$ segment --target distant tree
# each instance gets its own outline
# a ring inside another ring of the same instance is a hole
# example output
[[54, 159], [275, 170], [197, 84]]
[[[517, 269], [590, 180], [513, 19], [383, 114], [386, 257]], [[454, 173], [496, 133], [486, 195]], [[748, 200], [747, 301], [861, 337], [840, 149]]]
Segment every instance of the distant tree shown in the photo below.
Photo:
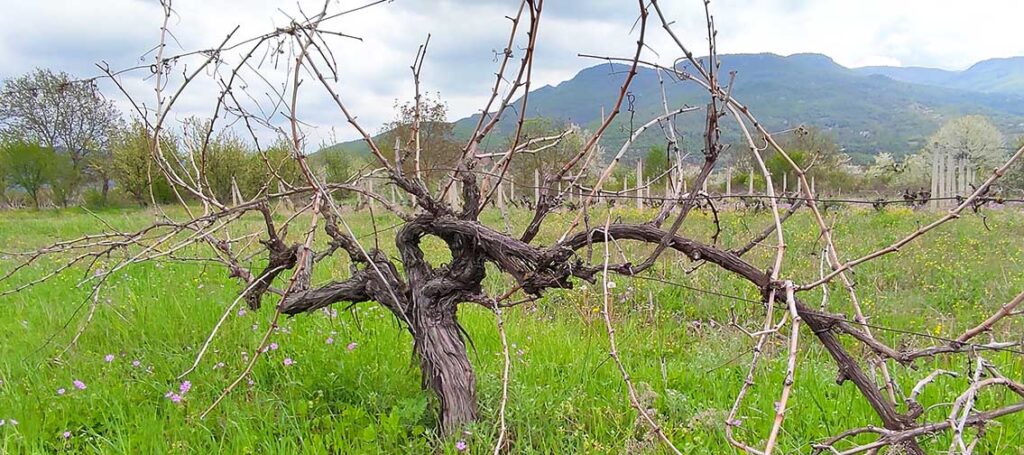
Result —
[[[1018, 160], [1009, 171], [1006, 176], [1004, 183], [1006, 187], [1019, 191], [1024, 190], [1024, 162]], [[1024, 136], [1020, 136], [1015, 140], [1014, 150], [1024, 147]]]
[[71, 192], [75, 192], [87, 172], [99, 179], [104, 195], [109, 187], [106, 175], [97, 174], [89, 165], [89, 157], [106, 154], [108, 137], [120, 115], [111, 101], [103, 99], [94, 83], [75, 82], [69, 74], [62, 72], [56, 73], [47, 69], [37, 69], [23, 76], [7, 80], [3, 84], [4, 97], [0, 97], [0, 129], [5, 137], [27, 142], [33, 142], [68, 154], [72, 167], [60, 181]]
[[[324, 165], [324, 171], [326, 175], [326, 181], [329, 183], [347, 183], [352, 181], [355, 177], [363, 163], [359, 157], [341, 150], [334, 150], [326, 153]], [[335, 198], [343, 199], [351, 197], [351, 192], [347, 191], [338, 191], [333, 194]]]
[[68, 161], [66, 156], [57, 153], [51, 148], [34, 143], [19, 141], [9, 141], [0, 146], [0, 169], [3, 173], [6, 181], [24, 190], [31, 198], [35, 207], [40, 208], [40, 191], [47, 186], [53, 184], [60, 175], [68, 166]]
[[[803, 127], [786, 136], [781, 142], [784, 148], [796, 164], [805, 169], [808, 178], [814, 177], [818, 183], [829, 189], [838, 189], [850, 185], [851, 179], [846, 169], [850, 159], [841, 149], [831, 134], [814, 127]], [[766, 158], [766, 164], [773, 175], [779, 176], [780, 180], [782, 174], [786, 174], [790, 189], [796, 190], [798, 177], [783, 157], [773, 153]]]
[[[139, 121], [118, 129], [111, 137], [110, 148], [111, 158], [109, 162], [108, 171], [121, 191], [128, 195], [137, 203], [145, 206], [153, 199], [158, 203], [165, 203], [173, 201], [173, 194], [166, 179], [154, 162], [151, 151], [152, 143], [151, 132]], [[163, 151], [170, 156], [176, 156], [175, 150], [176, 146], [174, 139], [166, 135], [161, 138]]]
[[291, 145], [287, 140], [282, 139], [262, 152], [253, 153], [249, 159], [255, 175], [262, 175], [262, 180], [268, 183], [271, 190], [276, 190], [281, 186], [287, 187], [299, 184], [305, 180], [301, 168], [292, 156]]
[[656, 178], [668, 170], [670, 161], [664, 146], [655, 145], [650, 147], [643, 159], [643, 172], [645, 180], [650, 180]]
[[200, 182], [205, 191], [223, 203], [231, 203], [235, 186], [243, 198], [252, 197], [271, 183], [264, 180], [263, 166], [255, 160], [251, 160], [252, 153], [248, 145], [230, 132], [207, 135], [210, 130], [210, 120], [189, 117], [184, 123], [182, 138], [182, 152], [186, 158], [185, 172], [190, 180]]
[[1007, 154], [1004, 145], [1004, 138], [1001, 132], [986, 117], [978, 115], [971, 115], [953, 119], [944, 124], [938, 131], [929, 138], [928, 145], [928, 151], [949, 152], [955, 157], [967, 157], [973, 167], [989, 168], [996, 166], [1002, 163]]
[[891, 153], [883, 152], [873, 157], [873, 163], [866, 169], [865, 176], [868, 180], [870, 185], [877, 189], [914, 190], [929, 188], [929, 179], [930, 165], [926, 158], [920, 154], [908, 155], [901, 161], [897, 161]]
[[[462, 145], [454, 137], [454, 125], [447, 121], [447, 105], [437, 94], [433, 97], [427, 95], [421, 99], [419, 128], [420, 138], [420, 167], [425, 181], [429, 184], [433, 184], [442, 176], [447, 174], [456, 164], [461, 155]], [[401, 104], [395, 103], [396, 118], [383, 126], [382, 139], [378, 142], [389, 160], [394, 160], [394, 147], [397, 138], [403, 158], [403, 172], [411, 174], [415, 171], [415, 142], [414, 127], [416, 115], [415, 103], [411, 102]]]
[[[534, 118], [525, 120], [520, 135], [519, 144], [523, 145], [537, 139], [557, 137], [568, 130], [570, 132], [560, 139], [538, 142], [513, 155], [510, 171], [517, 184], [524, 188], [531, 188], [534, 184], [534, 174], [536, 170], [542, 175], [559, 170], [551, 168], [551, 163], [564, 163], [582, 147], [582, 134], [579, 130], [553, 120], [544, 118]], [[501, 151], [506, 151], [513, 145], [513, 138], [507, 138], [501, 147]], [[539, 150], [535, 154], [530, 150]]]

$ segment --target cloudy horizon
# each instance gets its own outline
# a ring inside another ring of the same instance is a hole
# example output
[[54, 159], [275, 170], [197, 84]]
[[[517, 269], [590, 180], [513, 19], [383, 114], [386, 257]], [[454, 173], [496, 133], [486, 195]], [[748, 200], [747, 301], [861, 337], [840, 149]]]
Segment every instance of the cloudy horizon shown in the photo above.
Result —
[[[808, 52], [826, 54], [847, 68], [872, 65], [915, 66], [962, 70], [981, 60], [1024, 55], [1024, 40], [1006, 40], [1024, 6], [1010, 0], [987, 0], [971, 5], [914, 0], [890, 4], [884, 1], [721, 0], [712, 3], [718, 33], [718, 49], [721, 54], [768, 52], [783, 55]], [[494, 82], [495, 50], [504, 48], [510, 22], [504, 17], [514, 15], [518, 1], [488, 0], [450, 0], [444, 1], [394, 0], [337, 19], [327, 28], [360, 37], [362, 41], [340, 38], [331, 41], [339, 69], [343, 99], [372, 133], [393, 117], [394, 102], [412, 98], [413, 88], [409, 68], [418, 47], [429, 33], [432, 39], [424, 68], [423, 89], [439, 93], [448, 104], [450, 121], [479, 112]], [[103, 61], [115, 69], [151, 62], [163, 14], [156, 0], [109, 0], [100, 4], [63, 0], [31, 2], [0, 0], [0, 79], [16, 77], [38, 67], [65, 71], [79, 78], [100, 75], [96, 63]], [[577, 2], [548, 0], [543, 11], [532, 88], [554, 85], [599, 62], [577, 57], [579, 53], [629, 57], [635, 46], [636, 2], [604, 0]], [[268, 0], [204, 2], [196, 0], [177, 0], [170, 26], [173, 35], [168, 52], [172, 54], [213, 47], [237, 25], [237, 37], [255, 36], [288, 23], [287, 14], [316, 10], [323, 1], [275, 2]], [[299, 104], [311, 142], [354, 139], [357, 134], [345, 125], [323, 90], [307, 90]], [[707, 47], [702, 1], [672, 1], [661, 4], [678, 34], [696, 53]], [[679, 55], [652, 15], [645, 58], [669, 64]], [[182, 95], [180, 115], [209, 115], [217, 89], [212, 82]], [[138, 72], [123, 76], [122, 83], [138, 97], [152, 97], [151, 80]], [[129, 105], [110, 83], [100, 86], [126, 113]], [[366, 2], [331, 0], [330, 11], [343, 11]], [[271, 85], [285, 81], [270, 75]]]

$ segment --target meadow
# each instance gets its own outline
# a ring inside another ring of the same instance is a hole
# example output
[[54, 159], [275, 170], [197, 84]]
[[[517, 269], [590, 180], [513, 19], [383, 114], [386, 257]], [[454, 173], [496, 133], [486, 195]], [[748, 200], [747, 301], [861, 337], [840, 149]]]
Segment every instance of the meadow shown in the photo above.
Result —
[[[493, 313], [475, 304], [464, 304], [458, 315], [471, 340], [482, 418], [462, 435], [441, 438], [434, 430], [435, 419], [411, 354], [411, 340], [386, 311], [369, 302], [285, 319], [249, 378], [203, 420], [198, 417], [243, 369], [274, 314], [272, 304], [259, 311], [233, 311], [198, 369], [187, 376], [188, 386], [176, 377], [191, 365], [201, 344], [243, 287], [216, 264], [184, 260], [142, 263], [122, 271], [101, 290], [99, 308], [75, 347], [54, 361], [79, 328], [90, 301], [79, 269], [0, 300], [0, 453], [457, 453], [460, 440], [469, 453], [490, 453], [495, 436], [503, 361]], [[679, 254], [666, 254], [646, 279], [616, 278], [613, 319], [622, 359], [671, 440], [686, 453], [736, 453], [725, 441], [723, 421], [747, 372], [753, 341], [729, 321], [755, 328], [765, 317], [756, 288], [710, 265], [698, 266]], [[512, 357], [508, 420], [512, 453], [662, 453], [628, 403], [623, 379], [608, 354], [608, 337], [600, 312], [601, 292], [583, 282], [575, 289], [549, 292], [540, 300], [504, 312]], [[877, 337], [896, 347], [937, 345], [994, 312], [1024, 286], [1024, 216], [1015, 207], [962, 216], [895, 254], [856, 268], [857, 289], [873, 325], [927, 334], [938, 339], [891, 330], [874, 330]], [[879, 423], [853, 384], [837, 385], [835, 365], [809, 332], [803, 335], [794, 390], [778, 453], [810, 453], [812, 443], [853, 427]], [[0, 274], [12, 269], [19, 258], [11, 253], [102, 230], [105, 223], [122, 230], [142, 227], [154, 219], [152, 210], [132, 209], [97, 211], [69, 210], [0, 212]], [[848, 259], [887, 245], [939, 215], [892, 207], [882, 212], [849, 208], [829, 213], [840, 253]], [[785, 339], [770, 342], [737, 436], [755, 445], [767, 437], [786, 366]], [[818, 277], [822, 244], [811, 216], [803, 210], [785, 223], [788, 255], [782, 275], [804, 283]], [[1024, 415], [1011, 415], [988, 427], [978, 453], [1023, 453]], [[766, 213], [723, 212], [721, 244], [742, 246], [771, 221]], [[967, 383], [964, 374], [931, 383], [922, 397], [930, 421], [941, 420]], [[973, 367], [962, 356], [919, 360], [916, 371], [893, 365], [898, 382], [906, 390], [937, 367], [964, 373]], [[371, 244], [373, 229], [393, 227], [397, 220], [349, 210], [348, 223]], [[984, 355], [1012, 379], [1024, 378], [1024, 356], [1011, 352], [991, 352]], [[0, 293], [44, 274], [61, 261], [51, 257], [0, 284]], [[686, 235], [707, 240], [712, 230], [709, 214], [695, 213], [684, 229]], [[347, 277], [347, 261], [338, 254], [333, 267], [321, 268], [313, 283]], [[979, 410], [1015, 401], [1011, 393], [995, 390], [979, 396]], [[828, 310], [849, 313], [848, 299], [841, 286], [831, 285]], [[494, 295], [510, 288], [510, 279], [490, 271], [484, 284]], [[754, 263], [767, 268], [774, 250], [765, 244], [747, 255]], [[567, 221], [555, 215], [542, 235], [546, 243], [556, 238]], [[447, 251], [430, 241], [425, 248], [434, 264], [445, 263]], [[948, 447], [948, 436], [922, 440], [929, 453]], [[1022, 323], [1001, 321], [997, 333], [1021, 335]], [[649, 213], [618, 207], [612, 216], [638, 220]], [[512, 212], [512, 229], [519, 232], [527, 219], [525, 212]], [[389, 230], [379, 236], [382, 249], [395, 253]], [[259, 228], [254, 216], [240, 225], [235, 235]], [[484, 221], [504, 229], [498, 212], [486, 212]], [[649, 247], [623, 244], [626, 253], [637, 257]], [[802, 297], [816, 306], [823, 294], [813, 290]]]

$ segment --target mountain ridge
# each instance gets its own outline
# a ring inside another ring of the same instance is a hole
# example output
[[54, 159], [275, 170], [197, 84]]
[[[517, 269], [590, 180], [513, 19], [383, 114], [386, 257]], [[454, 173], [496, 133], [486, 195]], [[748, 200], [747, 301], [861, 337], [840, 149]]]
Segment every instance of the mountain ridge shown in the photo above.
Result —
[[[721, 74], [737, 71], [732, 93], [749, 108], [770, 131], [786, 130], [802, 123], [831, 132], [841, 146], [859, 161], [868, 161], [873, 154], [889, 152], [898, 156], [916, 152], [943, 122], [960, 115], [975, 114], [988, 115], [1007, 137], [1024, 133], [1024, 57], [984, 60], [960, 72], [920, 67], [876, 67], [846, 68], [825, 54], [803, 53], [784, 56], [771, 53], [721, 54]], [[613, 106], [627, 66], [619, 63], [601, 63], [581, 70], [571, 79], [531, 91], [526, 117], [545, 117], [594, 129], [599, 124], [603, 106], [607, 110]], [[617, 148], [625, 141], [632, 127], [664, 112], [656, 69], [640, 68], [630, 88], [631, 99], [601, 141], [606, 147]], [[663, 73], [669, 106], [705, 105], [706, 94], [695, 83], [679, 81]], [[676, 120], [684, 145], [699, 151], [704, 120], [703, 113], [690, 113]], [[454, 121], [456, 137], [467, 139], [480, 113]], [[499, 124], [489, 145], [495, 145], [514, 129], [514, 116], [506, 116]], [[332, 149], [356, 152], [366, 148], [352, 142], [335, 145]], [[642, 149], [658, 142], [657, 135], [652, 133], [634, 145]], [[724, 140], [735, 141], [740, 137], [734, 127], [724, 127]]]

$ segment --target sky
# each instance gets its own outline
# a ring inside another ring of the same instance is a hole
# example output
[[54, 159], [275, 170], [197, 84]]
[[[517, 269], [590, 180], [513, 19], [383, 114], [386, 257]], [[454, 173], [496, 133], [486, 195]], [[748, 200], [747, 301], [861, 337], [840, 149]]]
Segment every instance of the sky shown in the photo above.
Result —
[[[1015, 36], [1024, 7], [1020, 0], [977, 0], [970, 2], [940, 0], [716, 0], [710, 5], [718, 31], [718, 53], [770, 52], [782, 55], [804, 52], [824, 53], [847, 67], [871, 65], [922, 66], [959, 70], [983, 59], [1024, 55], [1024, 39]], [[431, 34], [422, 80], [423, 91], [439, 94], [448, 103], [450, 120], [480, 112], [490, 92], [497, 66], [495, 52], [505, 47], [510, 21], [520, 3], [515, 0], [392, 0], [331, 20], [324, 28], [360, 38], [328, 37], [340, 78], [334, 86], [344, 103], [371, 134], [393, 117], [396, 100], [411, 100], [414, 89], [409, 68], [421, 43]], [[103, 61], [115, 70], [152, 63], [163, 15], [157, 0], [0, 0], [0, 80], [18, 76], [39, 67], [65, 71], [80, 79], [102, 74], [95, 64]], [[534, 88], [567, 80], [580, 70], [600, 62], [578, 57], [579, 53], [631, 57], [637, 37], [638, 4], [630, 0], [546, 0], [542, 14], [533, 77]], [[213, 47], [237, 26], [232, 43], [288, 25], [289, 18], [321, 9], [325, 0], [175, 0], [169, 26], [172, 35], [166, 53], [176, 54]], [[309, 146], [358, 138], [318, 80], [308, 73], [303, 78], [297, 108]], [[273, 92], [287, 82], [286, 62], [275, 62], [260, 49], [254, 60], [264, 63], [241, 78], [251, 98], [239, 101], [251, 111], [273, 112]], [[677, 35], [697, 54], [707, 47], [703, 0], [661, 0], [661, 4]], [[227, 64], [216, 72], [206, 70], [180, 97], [174, 115], [175, 122], [192, 115], [210, 117], [220, 91], [216, 81], [231, 74]], [[668, 64], [681, 55], [652, 15], [643, 58]], [[120, 75], [119, 82], [138, 104], [154, 105], [154, 79], [145, 69]], [[132, 105], [113, 83], [104, 81], [99, 88], [127, 113]], [[180, 60], [172, 69], [172, 87], [198, 61], [196, 56]], [[363, 4], [370, 0], [328, 0], [328, 12], [340, 12]], [[237, 63], [248, 49], [242, 46], [225, 54], [225, 63]], [[270, 115], [276, 122], [284, 122], [283, 114]], [[513, 51], [521, 56], [521, 40]]]

